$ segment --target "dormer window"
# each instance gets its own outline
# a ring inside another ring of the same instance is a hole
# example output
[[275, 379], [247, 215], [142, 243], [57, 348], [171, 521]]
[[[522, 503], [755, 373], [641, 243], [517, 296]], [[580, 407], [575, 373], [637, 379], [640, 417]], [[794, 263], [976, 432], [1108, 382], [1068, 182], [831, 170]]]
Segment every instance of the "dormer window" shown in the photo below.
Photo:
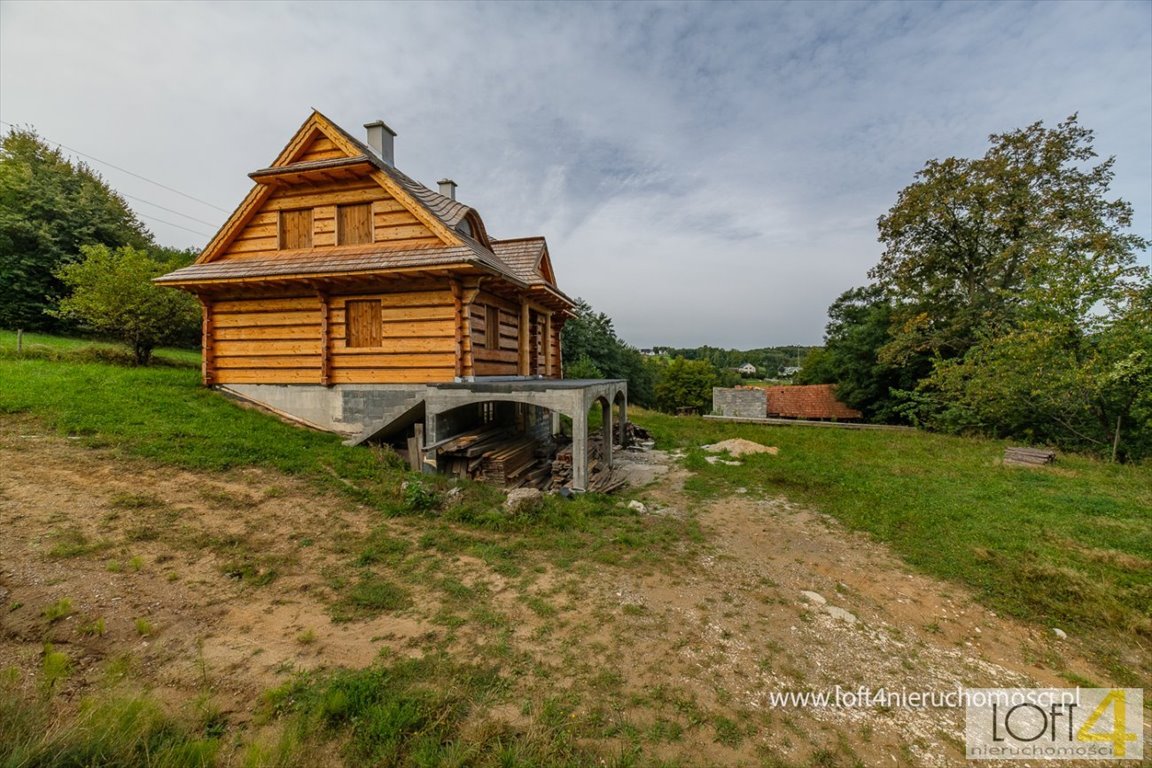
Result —
[[372, 207], [371, 203], [350, 205], [341, 205], [337, 207], [337, 245], [343, 245], [368, 244], [373, 242]]
[[313, 209], [302, 209], [298, 210], [284, 210], [280, 212], [279, 223], [279, 248], [283, 250], [306, 249], [312, 247], [313, 218]]
[[469, 220], [466, 218], [457, 225], [457, 230], [470, 237], [474, 237], [473, 229]]

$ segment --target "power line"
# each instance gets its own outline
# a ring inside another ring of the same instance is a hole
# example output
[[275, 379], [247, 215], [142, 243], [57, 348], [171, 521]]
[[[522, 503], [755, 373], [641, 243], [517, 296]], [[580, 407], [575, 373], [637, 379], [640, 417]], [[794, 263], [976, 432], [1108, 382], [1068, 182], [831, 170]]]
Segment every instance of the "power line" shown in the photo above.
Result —
[[169, 221], [145, 214], [137, 212], [137, 215], [151, 220], [160, 223], [187, 231], [201, 236], [211, 238], [212, 235], [188, 228], [178, 224]]
[[202, 220], [183, 213], [179, 211], [162, 206], [153, 202], [132, 196], [125, 193], [118, 193], [123, 197], [158, 208], [165, 211], [170, 212], [191, 220], [195, 222], [215, 227], [217, 225], [213, 222]]
[[[116, 165], [79, 151], [55, 141], [45, 136], [41, 136], [41, 138], [59, 147], [67, 150], [75, 154], [112, 168], [179, 195], [186, 198], [207, 206], [226, 214], [231, 212], [209, 202], [185, 193], [166, 185]], [[1, 123], [15, 129], [17, 126], [6, 121], [0, 120]]]

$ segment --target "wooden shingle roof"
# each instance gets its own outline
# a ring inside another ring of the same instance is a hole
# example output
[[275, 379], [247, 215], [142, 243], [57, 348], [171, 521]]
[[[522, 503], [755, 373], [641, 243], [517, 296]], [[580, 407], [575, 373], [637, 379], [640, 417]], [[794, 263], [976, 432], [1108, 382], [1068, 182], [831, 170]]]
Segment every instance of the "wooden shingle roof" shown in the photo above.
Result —
[[520, 279], [529, 284], [539, 284], [548, 282], [537, 268], [543, 256], [545, 248], [544, 238], [536, 237], [492, 242], [492, 249], [495, 255], [515, 273]]
[[379, 169], [399, 184], [413, 197], [450, 229], [455, 229], [473, 209], [458, 201], [434, 191], [408, 176], [393, 166], [388, 164], [360, 140], [354, 137], [337, 124], [330, 123], [348, 141], [359, 148], [375, 165]]
[[167, 284], [198, 283], [262, 277], [308, 276], [387, 271], [392, 269], [430, 267], [474, 263], [478, 260], [473, 249], [466, 245], [440, 248], [376, 249], [368, 252], [335, 254], [328, 250], [319, 249], [265, 258], [238, 259], [190, 265], [154, 279], [156, 283]]
[[[156, 279], [156, 283], [191, 288], [198, 284], [267, 278], [283, 279], [383, 272], [391, 270], [454, 267], [472, 267], [500, 277], [520, 289], [526, 288], [536, 295], [546, 294], [571, 307], [575, 303], [556, 288], [543, 238], [530, 238], [491, 245], [478, 213], [469, 206], [429, 188], [390, 165], [366, 145], [315, 109], [271, 166], [249, 174], [257, 184], [193, 264]], [[276, 184], [294, 183], [321, 173], [326, 179], [371, 177], [409, 208], [410, 212], [439, 239], [440, 245], [392, 249], [381, 243], [359, 246], [341, 246], [247, 258], [217, 259], [262, 205]], [[348, 156], [310, 161], [294, 161], [311, 136], [324, 135]]]

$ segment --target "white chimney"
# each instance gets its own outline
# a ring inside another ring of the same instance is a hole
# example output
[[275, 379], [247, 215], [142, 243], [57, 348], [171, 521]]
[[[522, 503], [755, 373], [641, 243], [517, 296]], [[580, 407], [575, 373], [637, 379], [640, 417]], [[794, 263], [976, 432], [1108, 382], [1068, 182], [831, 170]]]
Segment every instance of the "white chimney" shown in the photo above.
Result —
[[438, 182], [440, 194], [454, 200], [457, 198], [455, 193], [457, 185], [452, 179], [444, 178]]
[[395, 167], [394, 156], [394, 139], [397, 134], [382, 121], [378, 120], [364, 125], [367, 130], [367, 141], [369, 146], [387, 165]]

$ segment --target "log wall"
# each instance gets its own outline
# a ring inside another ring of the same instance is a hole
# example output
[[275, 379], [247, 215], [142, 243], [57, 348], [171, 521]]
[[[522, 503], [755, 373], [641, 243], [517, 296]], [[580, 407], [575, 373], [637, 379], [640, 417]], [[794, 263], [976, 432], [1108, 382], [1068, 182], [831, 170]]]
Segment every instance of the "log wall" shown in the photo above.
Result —
[[[470, 314], [470, 326], [473, 355], [473, 376], [506, 376], [518, 374], [519, 351], [519, 305], [486, 291], [480, 291], [471, 305]], [[493, 306], [499, 309], [500, 328], [498, 349], [493, 349], [486, 346], [487, 332], [486, 307]]]
[[[327, 355], [323, 354], [324, 303], [317, 294], [282, 297], [231, 298], [214, 301], [211, 306], [212, 359], [205, 379], [215, 383], [425, 383], [453, 380], [456, 374], [455, 337], [455, 315], [451, 293], [445, 284], [412, 282], [394, 291], [332, 295], [327, 298]], [[382, 325], [379, 346], [349, 347], [344, 306], [350, 300], [380, 300]], [[327, 381], [323, 380], [327, 364]]]
[[313, 212], [312, 245], [316, 248], [336, 247], [337, 205], [371, 203], [372, 242], [385, 244], [392, 248], [436, 247], [444, 243], [372, 178], [364, 179], [285, 187], [274, 192], [215, 261], [274, 257], [280, 252], [278, 239], [280, 212], [309, 209]]

